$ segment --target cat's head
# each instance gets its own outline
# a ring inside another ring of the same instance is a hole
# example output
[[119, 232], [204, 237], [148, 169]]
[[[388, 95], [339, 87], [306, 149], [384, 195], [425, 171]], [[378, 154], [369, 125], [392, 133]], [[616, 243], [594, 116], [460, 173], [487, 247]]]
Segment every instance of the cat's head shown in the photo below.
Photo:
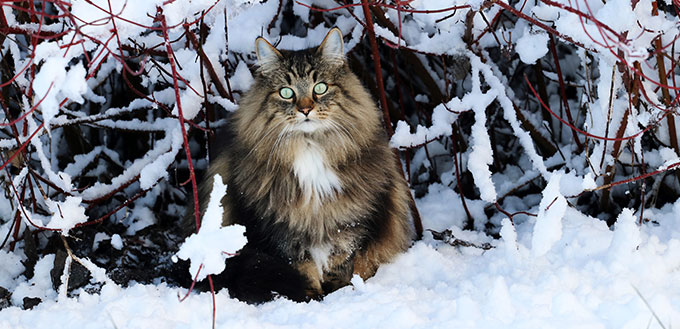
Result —
[[310, 133], [342, 128], [348, 121], [355, 121], [359, 113], [352, 113], [352, 107], [357, 108], [356, 100], [352, 100], [352, 91], [359, 88], [363, 89], [354, 75], [350, 71], [345, 60], [343, 37], [340, 29], [334, 28], [326, 36], [319, 47], [298, 51], [278, 50], [263, 38], [258, 38], [255, 43], [259, 66], [256, 73], [256, 92], [261, 100], [258, 116], [266, 118], [269, 124], [290, 132]]

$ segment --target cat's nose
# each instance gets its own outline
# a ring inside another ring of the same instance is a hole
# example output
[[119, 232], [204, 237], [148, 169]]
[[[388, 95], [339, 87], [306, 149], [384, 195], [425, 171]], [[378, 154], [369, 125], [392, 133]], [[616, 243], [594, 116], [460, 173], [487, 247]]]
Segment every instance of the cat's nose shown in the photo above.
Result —
[[306, 116], [310, 115], [309, 114], [313, 109], [313, 107], [306, 107], [304, 108], [298, 108], [298, 111], [302, 113]]
[[312, 111], [314, 107], [314, 103], [312, 99], [308, 97], [303, 97], [296, 103], [298, 111], [306, 116], [308, 116], [311, 111]]

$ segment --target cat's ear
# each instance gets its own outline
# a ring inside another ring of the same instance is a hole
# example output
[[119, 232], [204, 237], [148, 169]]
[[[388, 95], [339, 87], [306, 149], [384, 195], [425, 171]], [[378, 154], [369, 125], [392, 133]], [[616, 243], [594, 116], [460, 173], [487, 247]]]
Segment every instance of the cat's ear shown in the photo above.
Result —
[[342, 33], [339, 28], [334, 28], [329, 31], [327, 35], [322, 42], [318, 49], [318, 51], [323, 57], [327, 59], [344, 61], [345, 57], [344, 50], [344, 42]]
[[258, 37], [255, 42], [256, 53], [258, 60], [258, 65], [262, 67], [267, 65], [278, 61], [282, 56], [280, 52], [266, 40], [262, 37]]

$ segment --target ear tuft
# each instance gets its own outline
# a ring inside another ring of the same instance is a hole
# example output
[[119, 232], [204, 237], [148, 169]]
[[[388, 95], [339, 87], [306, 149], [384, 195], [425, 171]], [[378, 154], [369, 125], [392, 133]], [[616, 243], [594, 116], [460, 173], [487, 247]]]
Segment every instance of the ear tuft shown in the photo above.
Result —
[[344, 42], [342, 32], [337, 27], [330, 30], [327, 35], [322, 42], [318, 50], [322, 55], [325, 58], [333, 60], [340, 60], [344, 61], [345, 57], [344, 50]]
[[255, 42], [256, 53], [258, 60], [258, 65], [262, 67], [267, 65], [278, 61], [282, 56], [280, 52], [266, 40], [262, 37], [258, 37]]

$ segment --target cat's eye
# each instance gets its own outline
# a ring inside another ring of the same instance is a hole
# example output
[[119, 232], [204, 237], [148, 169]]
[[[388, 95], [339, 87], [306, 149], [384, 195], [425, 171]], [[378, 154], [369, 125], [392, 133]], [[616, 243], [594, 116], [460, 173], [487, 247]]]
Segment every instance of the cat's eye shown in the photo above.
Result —
[[294, 92], [291, 88], [287, 87], [283, 87], [285, 88], [281, 88], [279, 91], [280, 96], [285, 99], [290, 99], [294, 96]]
[[326, 83], [320, 82], [315, 85], [313, 89], [314, 93], [318, 95], [324, 94], [328, 89], [328, 85]]

